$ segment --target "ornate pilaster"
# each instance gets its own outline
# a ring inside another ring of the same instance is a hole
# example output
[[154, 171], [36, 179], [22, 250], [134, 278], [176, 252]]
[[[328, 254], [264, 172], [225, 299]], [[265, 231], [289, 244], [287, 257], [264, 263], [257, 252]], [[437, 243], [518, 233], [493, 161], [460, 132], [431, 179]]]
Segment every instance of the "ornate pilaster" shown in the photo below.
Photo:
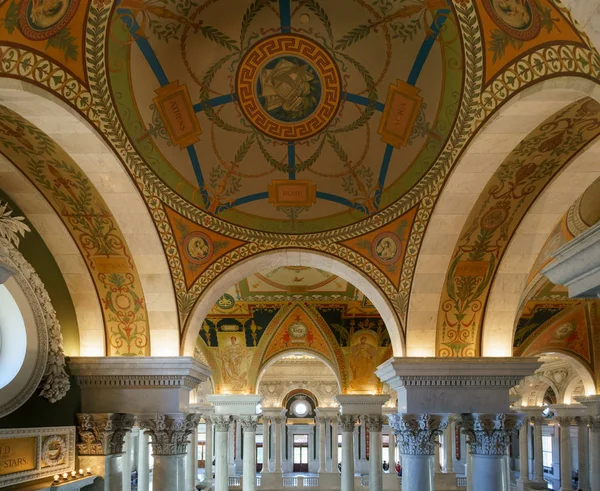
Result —
[[367, 429], [371, 432], [381, 432], [384, 423], [386, 418], [384, 416], [375, 414], [377, 415], [367, 415], [364, 417], [365, 423], [366, 421]]
[[338, 415], [337, 421], [340, 426], [342, 432], [353, 432], [357, 419], [355, 415], [344, 414], [346, 415]]
[[509, 436], [520, 428], [524, 417], [517, 415], [493, 414], [475, 414], [471, 415], [466, 415], [456, 423], [463, 427], [463, 432], [467, 435], [471, 453], [473, 455], [485, 455], [504, 456], [509, 442]]
[[152, 443], [153, 455], [158, 456], [181, 455], [186, 453], [188, 442], [188, 437], [197, 426], [200, 418], [200, 414], [175, 415], [157, 414], [155, 418], [141, 418], [138, 422], [138, 426], [149, 433], [152, 438]]
[[434, 455], [436, 446], [435, 437], [441, 434], [446, 427], [448, 423], [446, 419], [439, 416], [427, 414], [420, 415], [408, 414], [395, 414], [389, 416], [390, 424], [396, 436], [402, 455]]
[[77, 444], [78, 451], [80, 455], [91, 456], [103, 456], [123, 453], [124, 440], [125, 434], [130, 431], [134, 423], [134, 416], [129, 414], [119, 413], [91, 414], [87, 413], [77, 413], [78, 425], [77, 429], [81, 443]]

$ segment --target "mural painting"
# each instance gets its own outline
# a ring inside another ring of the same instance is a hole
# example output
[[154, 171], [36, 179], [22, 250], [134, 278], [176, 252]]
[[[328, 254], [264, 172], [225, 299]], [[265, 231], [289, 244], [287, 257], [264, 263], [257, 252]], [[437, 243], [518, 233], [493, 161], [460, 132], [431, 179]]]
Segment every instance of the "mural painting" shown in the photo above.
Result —
[[233, 392], [244, 392], [248, 387], [248, 355], [245, 344], [245, 337], [243, 333], [235, 332], [218, 332], [219, 346], [219, 357], [221, 361], [221, 370], [222, 386], [224, 390], [229, 390]]
[[354, 393], [360, 392], [371, 391], [377, 386], [379, 382], [374, 372], [377, 366], [378, 351], [377, 340], [370, 330], [360, 331], [354, 334], [348, 349], [350, 373], [351, 375], [349, 386], [350, 391]]

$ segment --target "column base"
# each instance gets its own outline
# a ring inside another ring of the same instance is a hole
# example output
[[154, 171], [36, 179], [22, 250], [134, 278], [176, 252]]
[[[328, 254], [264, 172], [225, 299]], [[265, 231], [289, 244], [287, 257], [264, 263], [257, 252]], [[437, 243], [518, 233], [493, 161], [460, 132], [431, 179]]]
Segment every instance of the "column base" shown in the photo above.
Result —
[[524, 480], [518, 479], [516, 482], [517, 487], [517, 491], [527, 491], [532, 488], [533, 482], [529, 480]]
[[434, 489], [438, 490], [451, 491], [459, 489], [456, 484], [456, 473], [434, 473]]
[[122, 491], [123, 486], [122, 461], [122, 454], [116, 454], [107, 456], [78, 456], [79, 467], [85, 469], [89, 467], [92, 469], [92, 473], [97, 475], [98, 477], [91, 486], [85, 486], [91, 491]]
[[279, 491], [283, 488], [282, 473], [280, 472], [270, 472], [261, 476], [261, 483], [260, 490], [266, 490]]
[[396, 472], [383, 473], [383, 491], [397, 491], [400, 487], [400, 479]]

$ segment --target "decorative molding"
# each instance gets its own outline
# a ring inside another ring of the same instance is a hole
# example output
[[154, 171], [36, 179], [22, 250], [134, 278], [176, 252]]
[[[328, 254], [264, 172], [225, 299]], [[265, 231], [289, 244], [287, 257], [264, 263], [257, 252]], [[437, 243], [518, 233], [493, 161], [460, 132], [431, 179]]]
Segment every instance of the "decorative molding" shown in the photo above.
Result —
[[7, 403], [0, 407], [0, 418], [14, 411], [29, 399], [38, 386], [41, 390], [39, 394], [53, 404], [64, 397], [70, 387], [70, 381], [65, 369], [65, 360], [62, 342], [62, 334], [61, 327], [50, 299], [43, 283], [31, 265], [14, 245], [15, 241], [15, 229], [21, 234], [24, 230], [21, 226], [20, 217], [7, 217], [5, 212], [0, 225], [0, 268], [8, 271], [15, 280], [23, 292], [34, 314], [38, 336], [38, 353], [34, 372], [20, 392]]
[[600, 416], [593, 416], [589, 418], [588, 422], [588, 426], [591, 432], [596, 433], [600, 433]]
[[242, 415], [244, 416], [240, 416], [239, 421], [244, 431], [246, 431], [255, 432], [258, 424], [258, 418], [257, 416], [249, 415]]
[[498, 456], [506, 454], [506, 449], [509, 442], [510, 434], [516, 432], [520, 427], [523, 421], [523, 416], [515, 414], [474, 414], [470, 415], [466, 415], [457, 422], [467, 436], [472, 454], [479, 455]]
[[190, 376], [166, 375], [154, 375], [150, 376], [128, 375], [125, 374], [121, 375], [76, 376], [77, 384], [83, 389], [98, 388], [106, 387], [111, 388], [145, 389], [155, 387], [181, 388], [194, 389], [198, 386], [198, 379]]
[[357, 416], [348, 414], [338, 415], [337, 420], [342, 432], [353, 432], [357, 421]]
[[420, 415], [410, 414], [393, 414], [388, 416], [390, 425], [397, 439], [401, 454], [412, 455], [434, 455], [436, 443], [435, 438], [442, 433], [448, 424], [447, 418], [435, 415], [425, 414]]
[[152, 437], [151, 444], [154, 456], [165, 456], [187, 454], [188, 437], [198, 425], [200, 418], [200, 414], [182, 414], [176, 415], [160, 414], [156, 414], [155, 417], [141, 417], [137, 419], [137, 425]]
[[[17, 429], [0, 429], [0, 447], [5, 439], [34, 437], [36, 441], [36, 465], [35, 469], [0, 476], [0, 489], [16, 484], [40, 479], [70, 471], [75, 468], [75, 426], [62, 426], [60, 427], [27, 428]], [[52, 440], [63, 446], [53, 450], [59, 452], [54, 458], [50, 458], [46, 448]]]
[[215, 429], [215, 431], [220, 432], [228, 432], [233, 419], [231, 416], [225, 415], [214, 415], [211, 419]]
[[82, 443], [77, 444], [77, 448], [80, 455], [90, 456], [119, 454], [123, 452], [124, 438], [126, 433], [130, 431], [135, 422], [133, 415], [122, 413], [98, 413], [94, 414], [86, 413], [77, 413], [78, 424], [77, 430]]
[[387, 418], [381, 415], [368, 415], [364, 416], [364, 420], [366, 423], [367, 429], [371, 432], [381, 432], [384, 424]]

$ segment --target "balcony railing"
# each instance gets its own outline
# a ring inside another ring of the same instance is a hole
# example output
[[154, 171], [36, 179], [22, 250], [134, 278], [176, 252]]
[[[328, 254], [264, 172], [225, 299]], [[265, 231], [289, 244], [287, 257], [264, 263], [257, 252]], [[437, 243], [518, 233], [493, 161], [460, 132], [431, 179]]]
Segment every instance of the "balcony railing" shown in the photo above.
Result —
[[456, 486], [459, 487], [467, 487], [467, 479], [464, 475], [463, 477], [457, 477], [456, 480]]

